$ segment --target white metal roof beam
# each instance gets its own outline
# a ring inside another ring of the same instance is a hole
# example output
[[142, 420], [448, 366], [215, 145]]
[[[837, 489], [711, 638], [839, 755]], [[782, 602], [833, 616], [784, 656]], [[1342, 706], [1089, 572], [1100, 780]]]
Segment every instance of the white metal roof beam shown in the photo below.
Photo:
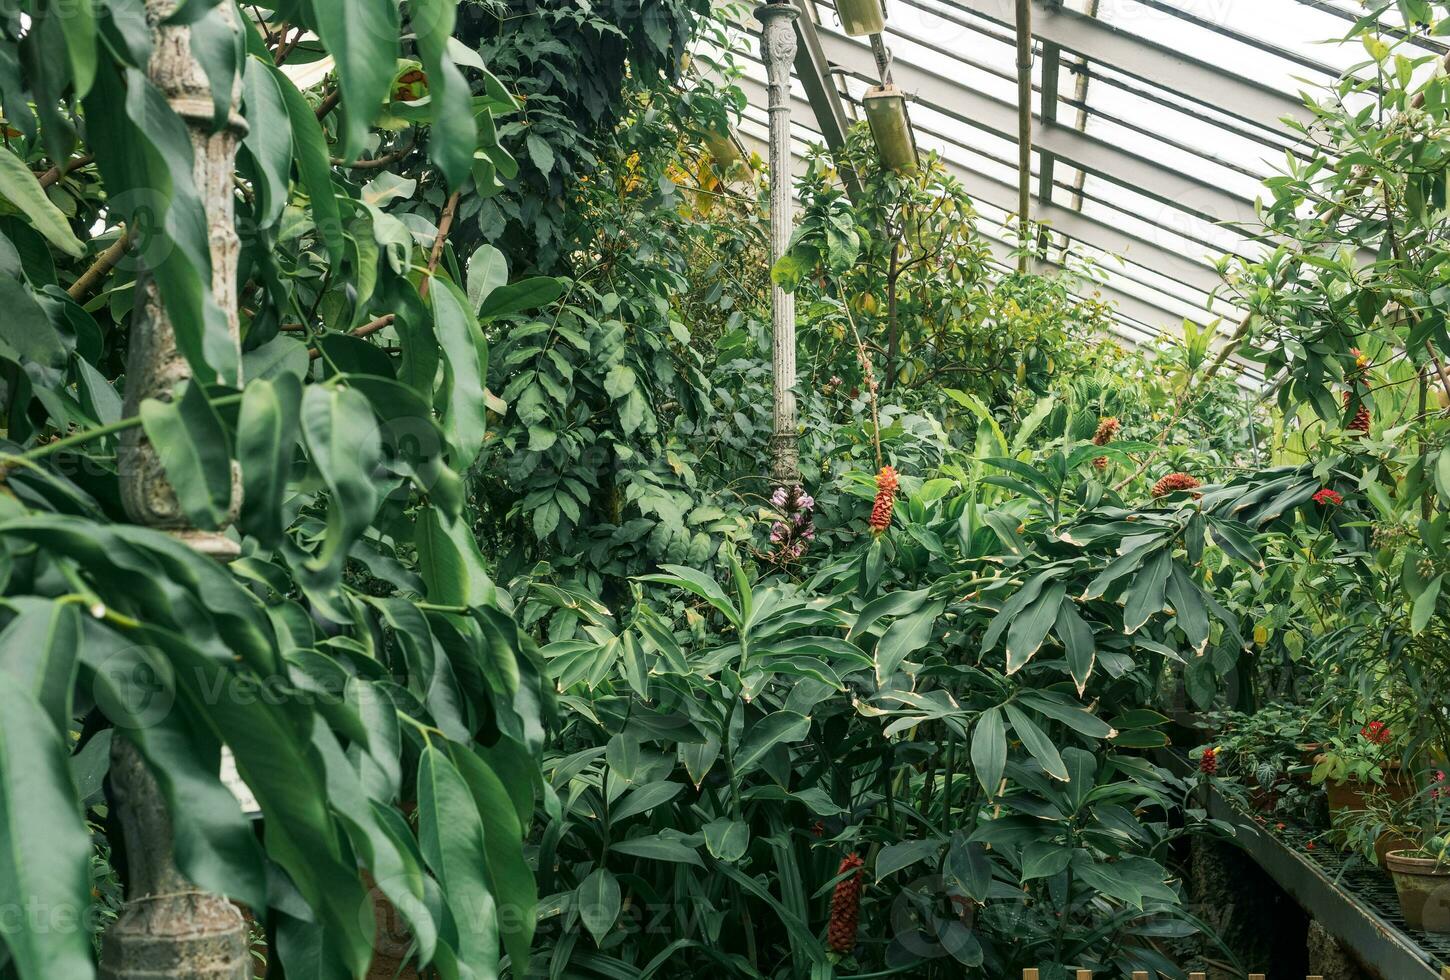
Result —
[[[1036, 145], [1066, 163], [1206, 221], [1240, 226], [1239, 231], [1252, 237], [1258, 223], [1253, 201], [1225, 191], [1222, 187], [1121, 149], [1110, 142], [1057, 123], [1039, 121]], [[1016, 144], [1017, 116], [1015, 105], [971, 89], [929, 70], [898, 60], [893, 64], [896, 84], [931, 109]], [[821, 30], [819, 36], [827, 56], [836, 64], [868, 79], [875, 66], [869, 49], [831, 31]]]
[[[1289, 115], [1303, 122], [1311, 121], [1310, 113], [1299, 100], [1273, 88], [1117, 28], [1108, 23], [1063, 6], [1033, 0], [1033, 33], [1045, 40], [1096, 62], [1273, 131], [1281, 130], [1279, 119]], [[938, 0], [949, 7], [966, 11], [1005, 26], [1013, 22], [1013, 0]]]
[[[1215, 269], [1194, 261], [1186, 256], [1129, 233], [1112, 224], [1056, 203], [1044, 202], [1037, 209], [1038, 218], [1069, 238], [1119, 256], [1137, 265], [1207, 293], [1221, 285], [1222, 281]], [[943, 157], [943, 164], [963, 185], [969, 195], [1004, 211], [1016, 213], [1016, 189], [1009, 183], [973, 170], [949, 158]], [[765, 97], [764, 84], [746, 75], [737, 81], [753, 105], [762, 105]], [[794, 112], [804, 113], [810, 110], [809, 104], [795, 96], [792, 101]]]

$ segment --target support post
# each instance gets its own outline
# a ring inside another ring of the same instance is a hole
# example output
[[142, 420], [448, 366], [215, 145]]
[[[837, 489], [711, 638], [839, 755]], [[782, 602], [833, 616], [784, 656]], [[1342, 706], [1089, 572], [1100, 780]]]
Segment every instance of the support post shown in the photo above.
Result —
[[[770, 259], [773, 266], [787, 250], [793, 229], [793, 200], [791, 192], [790, 115], [790, 76], [797, 45], [794, 23], [800, 12], [792, 3], [772, 2], [760, 5], [753, 12], [762, 25], [762, 55], [767, 69], [770, 134]], [[793, 294], [772, 283], [774, 427], [771, 442], [771, 479], [776, 485], [791, 486], [800, 482], [796, 397], [795, 303]]]
[[1032, 47], [1031, 0], [1016, 0], [1016, 65], [1018, 74], [1019, 156], [1019, 236], [1021, 250], [1018, 261], [1018, 273], [1027, 273], [1029, 266], [1029, 216], [1031, 192], [1032, 112]]
[[[101, 980], [248, 980], [254, 974], [241, 910], [223, 897], [203, 892], [185, 878], [175, 863], [173, 826], [165, 800], [146, 762], [125, 736], [114, 739], [110, 777], [127, 859], [127, 902], [102, 939]], [[208, 77], [191, 49], [191, 27], [166, 24], [180, 0], [145, 0], [153, 46], [148, 75], [189, 128], [193, 150], [193, 178], [207, 210], [213, 294], [226, 316], [233, 340], [239, 338], [236, 276], [240, 244], [234, 229], [233, 177], [237, 144], [246, 127], [236, 109], [239, 80], [234, 79], [228, 121], [219, 128], [214, 125], [214, 106]], [[237, 555], [235, 543], [218, 532], [200, 532], [188, 524], [156, 452], [138, 426], [125, 433], [118, 461], [121, 494], [128, 514], [136, 523], [168, 531], [204, 553], [226, 560]], [[145, 398], [170, 398], [178, 385], [191, 377], [190, 367], [177, 347], [175, 333], [155, 280], [142, 269], [138, 279], [127, 369], [126, 415], [134, 415]], [[222, 3], [207, 16], [222, 17], [236, 30], [234, 7]], [[232, 517], [240, 508], [240, 482], [233, 472]]]

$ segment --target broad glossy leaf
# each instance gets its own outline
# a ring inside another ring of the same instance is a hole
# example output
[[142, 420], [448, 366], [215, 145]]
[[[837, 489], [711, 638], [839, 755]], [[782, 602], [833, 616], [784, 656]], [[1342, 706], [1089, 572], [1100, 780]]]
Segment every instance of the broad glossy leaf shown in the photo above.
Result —
[[343, 98], [341, 131], [344, 157], [354, 158], [361, 152], [369, 126], [380, 113], [387, 99], [396, 69], [400, 21], [397, 0], [331, 0], [313, 4], [318, 34], [336, 63]]
[[1027, 750], [1049, 775], [1056, 779], [1065, 781], [1069, 778], [1066, 767], [1057, 749], [1040, 727], [1012, 703], [1007, 703], [1003, 707], [1015, 733]]
[[444, 357], [446, 376], [446, 408], [443, 415], [443, 425], [453, 449], [453, 466], [461, 473], [467, 470], [481, 450], [487, 427], [486, 408], [484, 395], [487, 366], [483, 336], [465, 298], [452, 283], [435, 279], [430, 294], [435, 319], [434, 330]]
[[750, 839], [749, 825], [744, 821], [721, 817], [710, 822], [703, 827], [705, 842], [710, 854], [718, 859], [732, 863], [738, 861], [745, 855]]
[[443, 175], [450, 188], [457, 189], [469, 177], [479, 137], [469, 85], [449, 54], [448, 45], [454, 29], [456, 0], [411, 0], [409, 7], [411, 23], [415, 31], [418, 50], [427, 76], [432, 117], [428, 154]]
[[211, 293], [211, 264], [206, 211], [193, 181], [193, 151], [188, 129], [157, 88], [136, 68], [118, 74], [109, 59], [100, 59], [98, 79], [85, 101], [88, 132], [108, 194], [108, 203], [129, 228], [142, 230], [145, 236], [134, 247], [147, 258], [147, 268], [157, 282], [175, 331], [176, 341], [199, 380], [232, 384], [237, 380], [239, 353], [226, 318]]
[[672, 800], [684, 790], [683, 784], [664, 780], [659, 780], [638, 787], [632, 790], [619, 800], [610, 810], [610, 821], [622, 821], [639, 814], [648, 812], [659, 806]]
[[597, 868], [576, 888], [575, 899], [581, 920], [596, 942], [599, 946], [612, 929], [620, 911], [621, 893], [619, 885], [613, 874], [606, 868]]
[[930, 639], [935, 622], [943, 607], [943, 603], [935, 602], [893, 622], [883, 635], [877, 645], [875, 658], [877, 683], [883, 684], [898, 669], [905, 658], [926, 646]]
[[74, 603], [22, 596], [6, 600], [4, 604], [15, 616], [0, 634], [0, 683], [16, 685], [30, 696], [48, 715], [58, 733], [68, 733], [71, 723], [72, 690], [77, 670], [77, 657], [80, 641], [80, 608]]
[[1052, 582], [1036, 598], [1014, 617], [1007, 631], [1006, 658], [1006, 672], [1011, 675], [1026, 665], [1039, 649], [1057, 619], [1066, 590], [1065, 584], [1061, 582]]
[[533, 277], [497, 288], [483, 301], [478, 313], [479, 319], [487, 319], [540, 308], [549, 304], [563, 295], [565, 287], [564, 281], [553, 277]]
[[484, 827], [471, 788], [446, 754], [431, 744], [424, 747], [419, 761], [417, 790], [419, 843], [424, 857], [442, 887], [459, 929], [459, 960], [484, 977], [497, 977], [499, 966], [499, 919], [495, 893], [488, 880], [489, 859], [484, 845]]
[[467, 269], [467, 292], [470, 309], [476, 313], [481, 309], [483, 303], [493, 292], [506, 284], [508, 275], [507, 261], [503, 253], [492, 245], [484, 244], [479, 247], [470, 258]]
[[[19, 913], [0, 917], [0, 931], [21, 980], [89, 980], [94, 977], [89, 930], [77, 926], [86, 921], [91, 903], [90, 884], [91, 843], [71, 781], [64, 735], [55, 728], [41, 706], [24, 689], [12, 684], [0, 684], [0, 905]], [[50, 928], [34, 928], [25, 911], [39, 908], [49, 917]]]
[[147, 399], [141, 403], [139, 412], [146, 436], [162, 462], [169, 482], [184, 513], [197, 527], [208, 529], [224, 526], [229, 518], [233, 493], [233, 473], [230, 444], [227, 434], [202, 385], [194, 381], [187, 383], [180, 398], [170, 401]]
[[310, 385], [305, 388], [301, 414], [301, 427], [307, 451], [329, 492], [327, 533], [322, 547], [308, 565], [314, 570], [336, 574], [353, 542], [371, 522], [378, 505], [378, 496], [374, 473], [381, 461], [380, 436], [368, 400], [358, 392], [345, 388]]
[[291, 130], [291, 143], [301, 181], [307, 193], [313, 222], [326, 246], [331, 260], [335, 265], [343, 261], [346, 247], [341, 218], [331, 174], [330, 154], [318, 120], [306, 100], [287, 76], [274, 66], [272, 70], [277, 88], [282, 98]]
[[66, 345], [42, 308], [20, 279], [0, 276], [0, 308], [6, 312], [0, 319], [0, 356], [17, 363], [35, 388], [52, 388], [61, 383], [69, 355]]
[[73, 233], [64, 215], [49, 199], [36, 178], [22, 160], [6, 147], [0, 147], [0, 195], [27, 217], [38, 232], [64, 253], [77, 258], [85, 254], [85, 247]]
[[1069, 670], [1079, 694], [1083, 692], [1090, 676], [1096, 659], [1096, 645], [1092, 629], [1077, 611], [1076, 604], [1070, 596], [1064, 594], [1053, 629], [1064, 647]]
[[243, 481], [243, 495], [240, 525], [245, 532], [254, 536], [265, 546], [274, 546], [283, 532], [282, 508], [298, 436], [302, 385], [294, 375], [284, 373], [271, 380], [253, 380], [245, 387], [237, 425], [237, 454]]
[[973, 731], [970, 756], [975, 773], [989, 798], [993, 798], [998, 794], [1003, 772], [1005, 768], [1007, 751], [1005, 728], [1000, 707], [992, 707], [983, 712], [979, 718]]
[[519, 823], [513, 802], [499, 775], [477, 754], [462, 746], [453, 746], [451, 755], [473, 794], [482, 822], [491, 883], [500, 912], [499, 928], [504, 946], [509, 955], [511, 972], [516, 976], [525, 976], [536, 922], [538, 896], [534, 877], [524, 856], [524, 829]]
[[288, 201], [291, 167], [293, 157], [292, 132], [288, 111], [273, 68], [256, 57], [248, 57], [243, 71], [244, 108], [248, 129], [243, 145], [253, 164], [257, 219], [260, 229], [271, 228], [279, 220]]
[[740, 780], [759, 764], [769, 750], [778, 744], [795, 742], [805, 738], [810, 729], [810, 718], [797, 712], [784, 710], [772, 713], [759, 720], [749, 729], [733, 759], [736, 779]]

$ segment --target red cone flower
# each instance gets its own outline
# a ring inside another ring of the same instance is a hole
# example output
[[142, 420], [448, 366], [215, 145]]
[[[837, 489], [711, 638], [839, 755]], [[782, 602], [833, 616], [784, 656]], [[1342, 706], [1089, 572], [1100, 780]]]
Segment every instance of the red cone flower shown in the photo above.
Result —
[[[1370, 431], [1372, 417], [1368, 406], [1361, 401], [1354, 416], [1346, 428], [1350, 431], [1363, 435], [1367, 435]], [[1345, 392], [1343, 398], [1343, 403], [1346, 408], [1350, 405], [1353, 393]]]
[[1212, 775], [1216, 774], [1218, 765], [1217, 760], [1216, 749], [1212, 747], [1208, 747], [1204, 751], [1199, 761], [1199, 771], [1206, 775]]
[[1093, 466], [1100, 471], [1106, 470], [1108, 463], [1108, 458], [1105, 456], [1094, 457]]
[[1101, 418], [1091, 442], [1097, 446], [1104, 446], [1111, 442], [1115, 437], [1120, 427], [1120, 421], [1115, 417]]
[[889, 465], [882, 468], [876, 478], [877, 492], [868, 524], [873, 534], [880, 535], [888, 529], [891, 523], [895, 496], [899, 485], [899, 479], [893, 468]]
[[853, 853], [843, 859], [838, 870], [838, 874], [853, 873], [836, 884], [833, 894], [828, 929], [828, 947], [836, 953], [849, 954], [855, 947], [859, 916], [859, 909], [862, 886], [860, 870], [864, 863], [858, 854]]
[[1201, 485], [1200, 481], [1194, 477], [1185, 473], [1178, 472], [1169, 474], [1158, 481], [1152, 489], [1151, 493], [1154, 498], [1160, 498], [1176, 491], [1193, 489]]

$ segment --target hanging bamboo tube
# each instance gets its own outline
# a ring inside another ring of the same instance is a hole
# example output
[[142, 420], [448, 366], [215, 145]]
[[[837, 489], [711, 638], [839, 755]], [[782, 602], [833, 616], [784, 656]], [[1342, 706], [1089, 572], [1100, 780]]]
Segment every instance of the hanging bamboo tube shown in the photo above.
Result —
[[1019, 233], [1021, 252], [1018, 261], [1018, 273], [1028, 272], [1029, 218], [1031, 178], [1032, 126], [1032, 47], [1031, 0], [1016, 0], [1016, 41], [1018, 81], [1019, 149]]

